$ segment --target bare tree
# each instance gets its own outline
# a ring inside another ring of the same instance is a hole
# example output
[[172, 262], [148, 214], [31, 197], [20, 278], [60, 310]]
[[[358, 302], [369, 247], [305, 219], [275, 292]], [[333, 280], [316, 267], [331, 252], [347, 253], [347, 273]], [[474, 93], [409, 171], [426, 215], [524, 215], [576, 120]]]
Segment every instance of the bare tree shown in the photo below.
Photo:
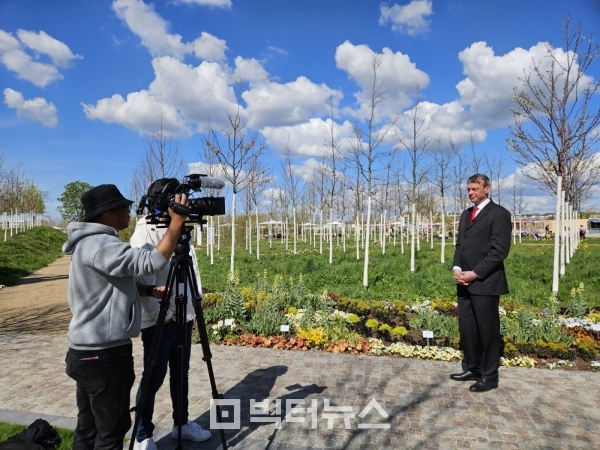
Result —
[[[486, 153], [484, 158], [488, 173], [488, 175], [492, 183], [489, 196], [494, 199], [497, 204], [502, 205], [503, 172], [505, 159], [504, 161], [502, 150], [501, 152], [500, 150], [498, 158], [490, 159]], [[476, 173], [481, 173], [477, 171]]]
[[574, 27], [568, 14], [562, 26], [565, 51], [558, 51], [550, 44], [546, 43], [546, 57], [541, 61], [533, 60], [529, 69], [524, 71], [520, 86], [513, 89], [513, 98], [515, 105], [511, 110], [514, 120], [507, 148], [516, 153], [516, 161], [532, 169], [524, 173], [531, 179], [540, 183], [543, 189], [552, 193], [557, 192], [557, 177], [562, 176], [562, 188], [565, 192], [565, 200], [573, 205], [576, 210], [580, 210], [582, 202], [589, 196], [589, 190], [600, 181], [600, 162], [595, 156], [595, 145], [600, 139], [597, 128], [600, 124], [600, 109], [595, 109], [591, 103], [600, 86], [600, 80], [595, 81], [585, 73], [600, 54], [600, 47], [595, 43], [592, 34], [587, 41], [582, 32], [581, 23]]
[[[451, 146], [446, 146], [441, 137], [438, 137], [435, 141], [433, 152], [433, 157], [435, 164], [432, 174], [431, 181], [439, 190], [441, 209], [441, 231], [442, 239], [440, 260], [443, 265], [445, 262], [445, 216], [446, 210], [445, 206], [450, 174], [450, 167], [456, 155]], [[448, 141], [451, 142], [451, 137]]]
[[454, 162], [451, 167], [451, 176], [452, 180], [451, 184], [453, 196], [453, 211], [457, 210], [462, 211], [468, 206], [468, 198], [466, 197], [463, 182], [464, 184], [471, 173], [470, 165], [467, 157], [463, 152], [461, 146], [453, 140], [452, 136], [450, 135], [448, 143], [454, 155]]
[[30, 180], [26, 178], [19, 166], [9, 169], [4, 169], [4, 157], [0, 154], [0, 213], [10, 213], [13, 211], [41, 214], [45, 213], [45, 201], [48, 197], [48, 193], [41, 190]]
[[470, 132], [469, 143], [471, 154], [471, 159], [470, 163], [472, 168], [472, 174], [477, 174], [482, 172], [483, 162], [484, 157], [477, 154], [476, 150], [475, 141], [475, 136], [473, 132]]
[[[415, 217], [416, 205], [421, 194], [419, 191], [421, 186], [426, 179], [430, 167], [425, 165], [424, 162], [427, 158], [429, 149], [432, 143], [432, 139], [430, 135], [431, 122], [421, 111], [423, 105], [418, 95], [416, 103], [410, 114], [410, 128], [405, 136], [396, 132], [397, 148], [401, 150], [405, 150], [409, 160], [410, 177], [405, 177], [409, 185], [409, 189], [407, 189], [407, 195], [412, 207], [411, 242], [411, 259], [410, 268], [411, 272], [415, 272]], [[420, 87], [417, 84], [417, 93]]]
[[333, 216], [336, 200], [340, 193], [340, 179], [342, 175], [339, 171], [339, 165], [342, 155], [340, 148], [335, 135], [335, 128], [336, 124], [334, 120], [333, 107], [333, 96], [329, 97], [330, 114], [329, 135], [323, 149], [324, 152], [323, 159], [327, 161], [324, 167], [327, 172], [326, 189], [328, 195], [324, 198], [329, 210], [329, 264], [331, 267], [333, 260]]
[[179, 157], [178, 143], [172, 136], [164, 130], [164, 121], [162, 115], [159, 120], [159, 128], [145, 139], [145, 146], [144, 151], [133, 173], [130, 195], [134, 198], [139, 198], [146, 193], [148, 186], [157, 179], [174, 177], [180, 179], [185, 173], [185, 166], [183, 161]]
[[419, 96], [415, 105], [410, 114], [410, 126], [405, 135], [396, 132], [397, 149], [406, 151], [409, 162], [409, 168], [410, 172], [409, 176], [404, 175], [409, 187], [406, 193], [408, 198], [411, 203], [416, 203], [418, 200], [420, 187], [427, 179], [431, 167], [424, 164], [429, 154], [430, 149], [434, 141], [431, 136], [430, 132], [432, 125], [429, 119], [421, 111], [423, 105]]
[[252, 158], [251, 165], [249, 171], [249, 175], [246, 181], [246, 191], [254, 209], [255, 213], [257, 237], [256, 248], [257, 261], [260, 259], [260, 235], [259, 212], [259, 201], [269, 183], [272, 182], [267, 166], [260, 161], [259, 158]]
[[366, 182], [367, 209], [365, 249], [364, 253], [365, 257], [363, 275], [363, 288], [368, 290], [369, 244], [369, 234], [371, 223], [371, 211], [373, 191], [375, 164], [383, 155], [381, 145], [398, 120], [397, 116], [390, 120], [384, 120], [378, 116], [379, 106], [387, 100], [387, 95], [383, 88], [383, 83], [377, 79], [377, 72], [384, 58], [379, 54], [371, 53], [371, 66], [373, 77], [368, 105], [369, 115], [362, 126], [356, 121], [353, 127], [354, 138], [351, 142], [352, 148], [350, 161], [356, 164], [357, 169]]
[[235, 113], [227, 112], [228, 124], [217, 132], [210, 124], [204, 142], [205, 148], [214, 155], [218, 162], [225, 178], [231, 183], [232, 189], [231, 228], [231, 248], [230, 271], [233, 276], [235, 268], [235, 244], [236, 194], [244, 189], [254, 159], [260, 157], [266, 150], [265, 144], [258, 139], [257, 133], [250, 133], [247, 126], [247, 121], [242, 115], [241, 107], [238, 105]]
[[282, 163], [283, 181], [286, 198], [291, 202], [293, 221], [293, 253], [297, 254], [297, 209], [302, 193], [302, 187], [301, 185], [302, 179], [298, 173], [298, 169], [292, 164], [291, 151], [288, 140], [285, 147], [285, 157]]

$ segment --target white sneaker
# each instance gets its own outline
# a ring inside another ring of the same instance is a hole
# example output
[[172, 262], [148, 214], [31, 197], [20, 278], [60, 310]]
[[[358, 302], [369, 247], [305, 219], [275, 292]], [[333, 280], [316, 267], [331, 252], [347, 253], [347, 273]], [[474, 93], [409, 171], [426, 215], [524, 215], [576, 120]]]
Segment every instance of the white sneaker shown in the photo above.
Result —
[[[187, 424], [181, 425], [181, 438], [198, 442], [202, 442], [208, 440], [211, 436], [211, 432], [203, 429], [200, 425], [195, 422], [188, 420]], [[178, 430], [176, 426], [173, 426], [171, 434], [171, 438], [178, 439]]]
[[157, 450], [157, 447], [152, 437], [146, 439], [139, 443], [136, 439], [134, 446], [134, 450]]

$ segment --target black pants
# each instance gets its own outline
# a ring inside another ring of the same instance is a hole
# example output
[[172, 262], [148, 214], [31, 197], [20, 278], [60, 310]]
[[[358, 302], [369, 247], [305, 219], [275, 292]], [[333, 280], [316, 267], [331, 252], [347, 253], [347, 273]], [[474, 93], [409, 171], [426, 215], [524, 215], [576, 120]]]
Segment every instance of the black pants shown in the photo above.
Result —
[[74, 433], [73, 450], [122, 450], [124, 438], [131, 425], [130, 406], [130, 393], [135, 377], [131, 344], [97, 351], [84, 351], [69, 349], [66, 358], [66, 374], [76, 381], [76, 397], [78, 409], [77, 424]]
[[[164, 325], [156, 360], [156, 364], [152, 369], [144, 406], [140, 419], [136, 437], [139, 442], [153, 436], [155, 427], [152, 421], [156, 395], [163, 383], [168, 367], [170, 372], [170, 392], [173, 408], [173, 424], [180, 426], [186, 424], [189, 416], [188, 409], [188, 376], [191, 351], [191, 343], [193, 320], [183, 325], [186, 329], [186, 344], [183, 348], [183, 352], [181, 383], [182, 394], [181, 417], [178, 422], [176, 416], [179, 409], [177, 394], [178, 390], [177, 367], [178, 353], [176, 330], [178, 324], [172, 321]], [[151, 350], [153, 338], [157, 327], [155, 325], [141, 330], [144, 353], [144, 361], [146, 362]], [[136, 405], [140, 402], [142, 385], [146, 376], [146, 370], [144, 370], [136, 398]]]
[[458, 286], [458, 305], [460, 340], [468, 370], [493, 380], [497, 380], [500, 357], [500, 323], [498, 307], [499, 303], [499, 296], [491, 296], [473, 295], [469, 293], [466, 287]]

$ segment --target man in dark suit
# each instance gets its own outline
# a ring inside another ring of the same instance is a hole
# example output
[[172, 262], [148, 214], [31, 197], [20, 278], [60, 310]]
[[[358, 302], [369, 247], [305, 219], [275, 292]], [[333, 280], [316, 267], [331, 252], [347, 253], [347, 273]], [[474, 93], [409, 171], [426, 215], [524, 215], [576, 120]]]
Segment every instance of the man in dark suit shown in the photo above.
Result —
[[509, 292], [503, 262], [509, 252], [511, 236], [511, 215], [506, 209], [496, 204], [488, 198], [491, 187], [490, 180], [486, 175], [477, 174], [469, 177], [467, 184], [469, 199], [475, 205], [463, 211], [460, 220], [453, 265], [454, 277], [457, 284], [457, 293], [460, 339], [466, 364], [466, 371], [451, 375], [451, 379], [458, 381], [477, 381], [469, 389], [473, 392], [484, 392], [498, 387], [498, 373], [500, 354], [500, 341], [499, 296]]

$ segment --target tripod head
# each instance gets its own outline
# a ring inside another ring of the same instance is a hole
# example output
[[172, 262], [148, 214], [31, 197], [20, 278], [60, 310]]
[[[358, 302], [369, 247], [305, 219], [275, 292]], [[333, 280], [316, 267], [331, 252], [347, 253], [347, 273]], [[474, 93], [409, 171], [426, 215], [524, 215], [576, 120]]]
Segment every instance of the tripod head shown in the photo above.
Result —
[[190, 248], [191, 234], [193, 227], [185, 224], [183, 224], [179, 234], [178, 241], [175, 249], [174, 256], [177, 257], [184, 257], [189, 255]]

